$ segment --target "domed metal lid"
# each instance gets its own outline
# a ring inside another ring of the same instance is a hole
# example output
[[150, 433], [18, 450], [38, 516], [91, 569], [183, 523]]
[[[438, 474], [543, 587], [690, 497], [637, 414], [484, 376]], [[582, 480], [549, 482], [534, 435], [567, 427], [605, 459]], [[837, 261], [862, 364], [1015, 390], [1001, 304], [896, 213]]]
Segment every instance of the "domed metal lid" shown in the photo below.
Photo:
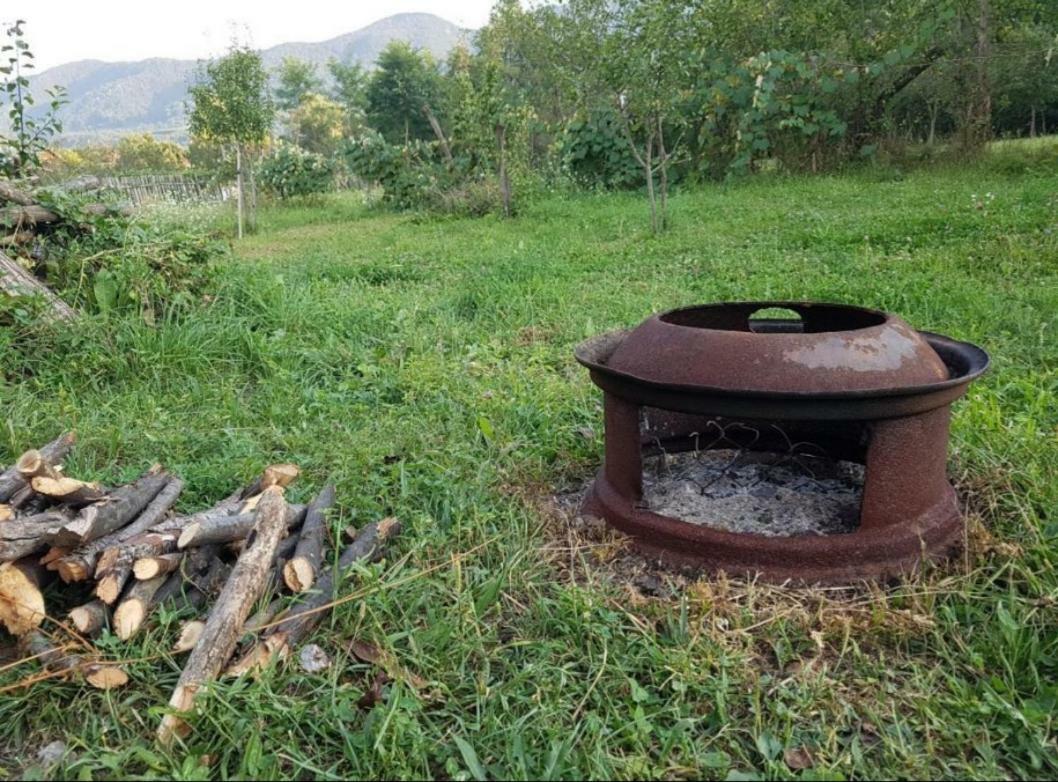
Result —
[[[949, 379], [949, 369], [924, 336], [896, 316], [879, 311], [844, 305], [797, 302], [741, 302], [688, 307], [654, 315], [624, 337], [604, 363], [611, 370], [652, 383], [742, 392], [785, 393], [800, 394], [897, 390], [929, 385]], [[792, 311], [797, 318], [753, 318], [755, 313], [774, 308]]]

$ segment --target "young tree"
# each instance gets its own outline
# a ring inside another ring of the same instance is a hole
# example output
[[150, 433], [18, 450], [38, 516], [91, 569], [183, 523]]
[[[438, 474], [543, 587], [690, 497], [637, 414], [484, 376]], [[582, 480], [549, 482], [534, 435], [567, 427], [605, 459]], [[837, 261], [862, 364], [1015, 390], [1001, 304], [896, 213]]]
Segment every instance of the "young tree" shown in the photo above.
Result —
[[[267, 137], [273, 121], [275, 110], [268, 93], [268, 77], [258, 52], [250, 49], [233, 46], [225, 57], [207, 63], [197, 82], [188, 89], [191, 102], [189, 123], [192, 136], [203, 141], [211, 141], [228, 146], [235, 154], [238, 196], [237, 211], [237, 235], [242, 238], [245, 203], [244, 159], [246, 151], [256, 149]], [[250, 160], [248, 167], [252, 187], [253, 181], [253, 166]]]
[[366, 90], [366, 99], [369, 122], [388, 140], [395, 143], [406, 143], [411, 140], [425, 140], [433, 136], [438, 140], [447, 159], [451, 160], [451, 153], [438, 116], [443, 93], [440, 74], [436, 65], [427, 53], [421, 52], [402, 41], [392, 41], [380, 54]]
[[350, 135], [360, 132], [366, 123], [366, 93], [368, 76], [364, 69], [357, 63], [345, 64], [333, 58], [328, 61], [327, 67], [333, 81], [331, 96], [333, 100], [343, 107], [346, 117], [346, 130]]
[[285, 57], [277, 70], [278, 83], [275, 89], [275, 99], [279, 108], [288, 111], [295, 109], [307, 95], [320, 93], [323, 87], [322, 82], [317, 73], [317, 64], [291, 57]]
[[66, 101], [66, 92], [61, 86], [47, 91], [49, 101], [47, 110], [39, 117], [31, 116], [30, 111], [34, 104], [26, 72], [33, 69], [33, 55], [23, 33], [24, 20], [19, 20], [5, 29], [8, 42], [0, 46], [0, 57], [4, 63], [0, 67], [0, 97], [5, 98], [9, 104], [8, 114], [12, 136], [0, 135], [0, 173], [9, 178], [25, 177], [41, 166], [41, 154], [47, 147], [52, 138], [61, 133], [63, 127], [57, 112]]
[[297, 145], [308, 151], [328, 156], [335, 153], [344, 134], [346, 115], [342, 106], [322, 95], [311, 93], [302, 98], [301, 103], [287, 116], [286, 123]]

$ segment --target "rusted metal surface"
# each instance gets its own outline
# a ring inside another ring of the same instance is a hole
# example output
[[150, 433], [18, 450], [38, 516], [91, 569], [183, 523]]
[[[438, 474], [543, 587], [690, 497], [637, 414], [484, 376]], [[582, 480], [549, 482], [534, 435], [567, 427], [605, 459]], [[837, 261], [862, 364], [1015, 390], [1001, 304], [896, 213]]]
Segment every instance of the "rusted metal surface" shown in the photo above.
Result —
[[[730, 572], [758, 573], [768, 579], [835, 582], [900, 574], [914, 568], [924, 558], [945, 553], [961, 540], [962, 522], [946, 469], [950, 406], [988, 366], [988, 356], [976, 346], [913, 329], [894, 315], [854, 307], [793, 302], [750, 302], [687, 308], [653, 316], [634, 330], [603, 335], [580, 345], [575, 354], [605, 394], [605, 461], [585, 506], [635, 538], [639, 547], [672, 560]], [[776, 447], [776, 432], [788, 440], [786, 429], [830, 454], [866, 464], [859, 527], [844, 535], [773, 537], [733, 533], [655, 514], [642, 506], [642, 462], [644, 451], [700, 448], [699, 434], [711, 424], [744, 421], [742, 449], [765, 450]], [[752, 319], [753, 313], [774, 306], [794, 311], [798, 320]]]

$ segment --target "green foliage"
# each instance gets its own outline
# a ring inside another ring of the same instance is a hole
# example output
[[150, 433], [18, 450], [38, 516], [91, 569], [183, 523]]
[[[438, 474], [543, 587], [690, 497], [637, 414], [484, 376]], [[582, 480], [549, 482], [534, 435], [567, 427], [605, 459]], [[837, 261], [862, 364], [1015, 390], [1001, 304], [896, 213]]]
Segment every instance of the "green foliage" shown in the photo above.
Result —
[[208, 63], [199, 74], [198, 81], [189, 87], [189, 96], [192, 104], [189, 114], [189, 130], [194, 138], [226, 144], [257, 144], [262, 142], [270, 131], [275, 111], [268, 93], [268, 77], [258, 52], [245, 48], [233, 47], [226, 56]]
[[41, 167], [41, 155], [63, 128], [57, 112], [67, 102], [65, 88], [57, 87], [46, 91], [48, 98], [47, 108], [39, 116], [31, 112], [36, 102], [29, 88], [28, 72], [34, 68], [32, 51], [25, 39], [23, 29], [26, 22], [19, 20], [4, 29], [7, 40], [0, 48], [0, 98], [10, 104], [7, 111], [11, 136], [0, 132], [0, 175], [9, 178], [28, 177]]
[[392, 41], [380, 54], [367, 85], [365, 96], [368, 116], [371, 126], [390, 142], [421, 141], [433, 139], [434, 135], [425, 112], [427, 107], [436, 114], [441, 115], [442, 84], [439, 69], [427, 53], [418, 51], [402, 41]]
[[325, 192], [334, 188], [335, 166], [332, 159], [290, 144], [280, 144], [262, 160], [258, 174], [262, 187], [281, 198], [287, 198], [312, 195]]
[[[133, 310], [35, 336], [32, 350], [3, 352], [1, 464], [76, 424], [79, 440], [67, 472], [116, 486], [159, 460], [187, 480], [179, 512], [206, 508], [279, 460], [302, 465], [289, 500], [303, 503], [331, 480], [339, 487], [333, 532], [393, 514], [405, 525], [383, 560], [348, 575], [337, 591], [348, 600], [326, 613], [312, 637], [334, 660], [327, 671], [307, 675], [292, 658], [252, 678], [222, 678], [200, 695], [190, 734], [172, 751], [157, 747], [153, 733], [182, 665], [169, 650], [188, 609], [164, 608], [128, 643], [102, 635], [103, 654], [127, 662], [133, 685], [107, 693], [57, 678], [41, 680], [38, 660], [10, 660], [0, 669], [3, 773], [8, 778], [242, 778], [467, 779], [1033, 779], [1055, 777], [1054, 707], [1058, 694], [1058, 480], [1058, 340], [1058, 167], [1042, 165], [1026, 176], [1005, 172], [1024, 142], [1000, 144], [1005, 170], [991, 170], [989, 159], [908, 171], [900, 181], [874, 182], [859, 171], [823, 177], [759, 177], [679, 189], [668, 233], [649, 236], [637, 194], [562, 195], [529, 202], [516, 220], [418, 220], [365, 207], [358, 192], [264, 208], [260, 231], [219, 262], [213, 302], [150, 326]], [[810, 299], [851, 302], [897, 312], [915, 326], [980, 343], [991, 351], [996, 367], [952, 407], [951, 468], [970, 513], [969, 550], [919, 576], [870, 588], [816, 589], [679, 573], [647, 579], [607, 537], [571, 525], [546, 502], [556, 492], [572, 506], [603, 458], [601, 395], [571, 353], [585, 337], [633, 325], [658, 309], [724, 299]], [[38, 748], [59, 739], [72, 749], [55, 769], [34, 769]], [[352, 638], [377, 646], [390, 678], [348, 652]], [[800, 748], [814, 767], [796, 771], [785, 760]]]
[[366, 134], [360, 138], [349, 141], [343, 150], [346, 164], [350, 172], [364, 181], [381, 187], [383, 201], [399, 209], [415, 209], [429, 206], [439, 192], [452, 183], [452, 177], [440, 161], [435, 145], [421, 141], [414, 141], [407, 144], [391, 144], [378, 134]]
[[120, 139], [116, 148], [116, 169], [125, 172], [166, 172], [179, 171], [189, 167], [187, 152], [174, 142], [160, 141], [148, 133], [126, 135]]
[[316, 64], [293, 57], [284, 57], [277, 69], [277, 84], [275, 90], [275, 98], [279, 108], [288, 111], [297, 108], [308, 94], [317, 94], [322, 91], [323, 84], [317, 73], [317, 68]]
[[343, 138], [347, 120], [346, 112], [341, 105], [319, 94], [311, 93], [302, 97], [297, 107], [288, 113], [285, 121], [291, 141], [309, 151], [330, 156], [336, 152]]
[[345, 64], [333, 58], [328, 61], [327, 67], [333, 81], [331, 96], [344, 109], [346, 117], [346, 133], [353, 134], [363, 131], [366, 121], [367, 100], [366, 95], [368, 74], [359, 63]]
[[591, 112], [585, 118], [578, 117], [567, 124], [560, 140], [559, 152], [572, 178], [579, 184], [588, 188], [623, 189], [639, 186], [642, 181], [643, 172], [630, 150], [621, 130], [615, 113], [612, 109], [601, 108]]

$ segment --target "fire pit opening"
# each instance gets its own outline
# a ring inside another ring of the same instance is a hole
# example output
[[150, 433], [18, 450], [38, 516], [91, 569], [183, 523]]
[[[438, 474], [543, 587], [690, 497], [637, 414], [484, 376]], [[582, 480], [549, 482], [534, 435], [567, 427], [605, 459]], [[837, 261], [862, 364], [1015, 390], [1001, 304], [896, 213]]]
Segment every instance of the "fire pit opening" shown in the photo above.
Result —
[[927, 558], [945, 555], [962, 539], [962, 518], [946, 469], [950, 406], [988, 366], [988, 355], [974, 345], [915, 330], [894, 315], [853, 306], [799, 302], [742, 302], [690, 307], [653, 316], [633, 330], [600, 335], [578, 346], [576, 355], [604, 393], [605, 459], [584, 507], [633, 537], [639, 549], [676, 562], [778, 580], [837, 582], [902, 574]]
[[672, 311], [658, 316], [661, 322], [673, 325], [699, 329], [764, 333], [792, 332], [797, 333], [820, 333], [852, 331], [882, 325], [885, 321], [885, 314], [871, 310], [839, 305], [813, 305], [806, 307], [795, 304], [770, 305], [750, 303], [697, 306]]
[[641, 417], [643, 468], [643, 509], [690, 524], [733, 532], [775, 536], [850, 534], [859, 527], [865, 470], [861, 448], [847, 444], [835, 448], [835, 453], [805, 432], [778, 423], [728, 421], [688, 417], [681, 420], [686, 433], [674, 434], [672, 413], [644, 407]]

